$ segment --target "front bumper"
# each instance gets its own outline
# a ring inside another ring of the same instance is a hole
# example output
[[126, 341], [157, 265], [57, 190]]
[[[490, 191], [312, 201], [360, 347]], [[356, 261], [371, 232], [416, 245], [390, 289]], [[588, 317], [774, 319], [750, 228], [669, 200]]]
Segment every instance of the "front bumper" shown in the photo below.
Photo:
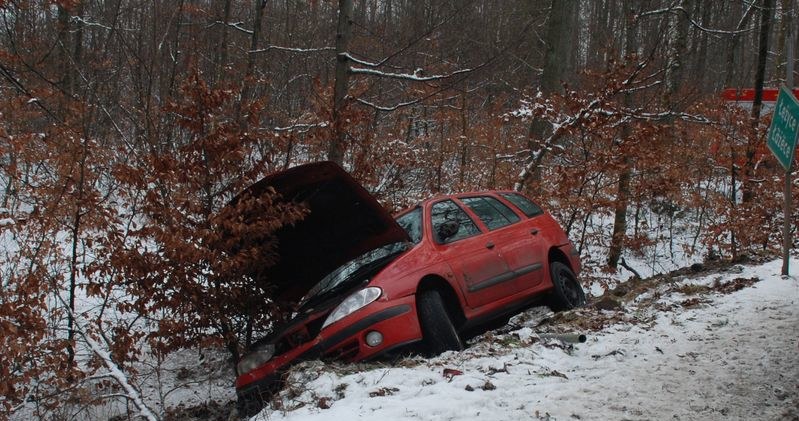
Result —
[[[316, 338], [275, 357], [260, 367], [250, 372], [242, 374], [236, 379], [235, 385], [239, 399], [239, 412], [246, 415], [261, 409], [262, 403], [280, 387], [282, 374], [291, 366], [299, 362], [320, 358], [334, 358], [352, 361], [360, 361], [374, 358], [399, 347], [420, 340], [422, 335], [415, 307], [415, 296], [409, 296], [398, 299], [382, 301], [378, 300], [322, 330]], [[383, 336], [382, 344], [373, 347], [366, 344], [365, 337], [369, 331], [379, 331]]]
[[237, 389], [237, 409], [240, 416], [251, 417], [258, 413], [263, 407], [265, 402], [269, 400], [273, 393], [277, 391], [281, 382], [281, 374], [276, 372], [250, 384], [241, 389]]

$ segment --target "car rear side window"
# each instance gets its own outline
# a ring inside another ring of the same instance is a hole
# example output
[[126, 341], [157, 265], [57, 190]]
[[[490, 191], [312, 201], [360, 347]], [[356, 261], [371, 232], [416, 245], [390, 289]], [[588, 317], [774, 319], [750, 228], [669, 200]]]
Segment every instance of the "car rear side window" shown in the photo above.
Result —
[[477, 214], [477, 215], [489, 230], [494, 230], [511, 224], [519, 221], [520, 219], [511, 209], [494, 198], [485, 196], [462, 198], [461, 201]]
[[540, 215], [544, 213], [542, 209], [538, 205], [534, 203], [524, 196], [520, 194], [514, 193], [501, 193], [501, 196], [510, 202], [521, 210], [527, 217], [532, 217]]
[[[434, 234], [438, 242], [443, 244], [452, 242], [479, 234], [479, 230], [467, 213], [451, 200], [444, 200], [433, 204], [431, 211], [431, 220]], [[439, 229], [446, 221], [456, 221], [458, 224], [458, 231], [453, 235], [443, 240], [438, 237]]]

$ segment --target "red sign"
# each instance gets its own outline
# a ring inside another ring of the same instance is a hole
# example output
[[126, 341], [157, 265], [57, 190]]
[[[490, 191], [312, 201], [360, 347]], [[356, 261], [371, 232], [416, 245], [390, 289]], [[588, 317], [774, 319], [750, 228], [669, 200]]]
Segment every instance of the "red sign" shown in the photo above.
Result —
[[[721, 97], [727, 101], [746, 102], [754, 102], [755, 90], [751, 88], [742, 89], [728, 88], [722, 91]], [[762, 102], [776, 102], [780, 90], [776, 88], [763, 88]], [[795, 97], [799, 98], [799, 89], [793, 89], [793, 93]]]

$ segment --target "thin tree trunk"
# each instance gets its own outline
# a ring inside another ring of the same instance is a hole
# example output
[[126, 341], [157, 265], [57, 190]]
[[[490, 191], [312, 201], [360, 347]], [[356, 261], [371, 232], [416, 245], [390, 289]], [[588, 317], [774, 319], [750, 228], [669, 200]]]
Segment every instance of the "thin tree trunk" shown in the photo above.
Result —
[[[673, 98], [679, 89], [682, 82], [684, 62], [683, 54], [685, 53], [687, 32], [687, 20], [686, 15], [682, 13], [678, 13], [668, 17], [667, 34], [668, 45], [667, 52], [667, 61], [665, 71], [665, 87], [662, 99], [662, 105], [667, 110], [671, 110], [675, 102]], [[682, 0], [681, 4], [684, 8], [688, 1]]]
[[736, 70], [740, 66], [735, 64], [735, 54], [738, 47], [739, 40], [741, 36], [740, 31], [745, 27], [755, 8], [752, 3], [744, 13], [730, 38], [729, 45], [727, 49], [727, 53], [726, 68], [727, 70], [724, 81], [724, 87], [732, 87]]
[[[542, 96], [547, 97], [556, 92], [562, 92], [561, 81], [572, 81], [570, 73], [573, 68], [576, 48], [573, 44], [573, 38], [570, 34], [574, 32], [579, 1], [575, 0], [553, 0], [546, 34], [545, 45], [544, 67], [539, 86]], [[529, 139], [528, 145], [531, 152], [536, 149], [535, 144], [536, 139], [545, 139], [551, 131], [551, 125], [546, 121], [534, 118], [529, 128], [528, 135]], [[541, 148], [534, 167], [529, 178], [534, 183], [540, 179], [541, 175], [540, 164], [546, 156], [545, 149]]]
[[[697, 53], [695, 71], [694, 75], [699, 75], [700, 87], [704, 92], [708, 92], [712, 90], [712, 85], [704, 83], [707, 77], [710, 72], [707, 66], [709, 34], [699, 31], [696, 36], [700, 37]], [[708, 27], [711, 21], [712, 3], [699, 3], [699, 7], [701, 10], [701, 23], [703, 27]]]
[[[81, 156], [77, 163], [79, 170], [78, 180], [75, 180], [76, 184], [77, 196], [74, 203], [75, 207], [71, 229], [71, 253], [69, 267], [68, 291], [67, 302], [68, 307], [67, 322], [67, 353], [69, 365], [74, 365], [75, 353], [74, 345], [76, 334], [74, 317], [76, 296], [78, 268], [78, 246], [80, 242], [81, 222], [82, 218], [86, 160], [88, 151], [85, 136], [81, 143]], [[78, 21], [71, 37], [65, 37], [61, 40], [68, 40], [64, 46], [65, 53], [64, 57], [65, 89], [69, 97], [67, 101], [74, 99], [76, 95], [79, 82], [79, 76], [78, 65], [81, 59], [83, 36], [83, 25]], [[70, 24], [67, 11], [59, 7], [59, 21], [69, 28]], [[82, 11], [82, 3], [78, 3], [76, 12], [79, 16]], [[70, 180], [64, 180], [66, 184]]]
[[346, 135], [341, 117], [341, 113], [344, 106], [348, 90], [348, 85], [350, 62], [346, 55], [352, 31], [353, 0], [339, 0], [339, 7], [336, 40], [336, 57], [335, 80], [332, 116], [334, 131], [334, 137], [330, 140], [327, 159], [342, 166], [344, 159]]
[[67, 352], [69, 365], [73, 365], [75, 356], [74, 344], [76, 333], [74, 320], [78, 265], [78, 245], [80, 241], [81, 223], [83, 215], [83, 200], [84, 200], [86, 161], [88, 153], [87, 139], [84, 138], [81, 142], [81, 156], [77, 164], [79, 168], [78, 180], [76, 180], [77, 197], [75, 199], [75, 210], [73, 216], [74, 217], [71, 229], [71, 246], [70, 267], [68, 293], [68, 308], [67, 333], [68, 337], [67, 344]]
[[763, 0], [762, 4], [759, 37], [759, 43], [757, 64], [754, 87], [754, 100], [752, 106], [751, 122], [753, 130], [752, 136], [748, 139], [745, 152], [744, 175], [742, 189], [743, 203], [749, 203], [753, 200], [752, 181], [754, 174], [754, 161], [757, 144], [762, 104], [762, 97], [768, 51], [768, 40], [771, 23], [771, 17], [774, 8], [775, 0]]
[[219, 52], [216, 58], [215, 74], [214, 79], [217, 84], [222, 78], [224, 68], [227, 64], [228, 56], [228, 36], [229, 30], [228, 25], [230, 20], [231, 6], [231, 0], [225, 0], [223, 12], [223, 17], [221, 37], [219, 48]]
[[71, 37], [69, 37], [70, 21], [69, 11], [59, 4], [58, 8], [57, 21], [58, 30], [59, 34], [58, 38], [61, 42], [59, 60], [65, 71], [63, 71], [62, 87], [65, 92], [70, 92], [72, 85], [72, 75], [70, 61], [70, 55], [72, 50], [70, 47], [70, 43]]
[[[73, 37], [71, 55], [72, 53], [71, 63], [67, 63], [67, 72], [73, 74], [70, 78], [70, 84], [68, 88], [70, 95], [74, 96], [77, 95], [78, 87], [80, 84], [80, 66], [82, 62], [83, 40], [83, 25], [81, 20], [76, 20]], [[79, 2], [76, 7], [76, 15], [81, 17], [84, 5], [83, 2]]]
[[[255, 70], [255, 64], [256, 54], [250, 53], [248, 56], [246, 71], [242, 89], [237, 118], [240, 118], [241, 106], [248, 102], [252, 88], [252, 79], [254, 78]], [[250, 52], [258, 49], [260, 37], [262, 30], [262, 26], [261, 22], [263, 17], [263, 13], [267, 3], [267, 0], [255, 0], [254, 9], [255, 15], [254, 19], [250, 45]]]
[[[624, 240], [626, 235], [627, 223], [627, 214], [630, 192], [630, 184], [632, 173], [632, 161], [628, 155], [623, 158], [623, 167], [619, 176], [617, 188], [617, 192], [615, 204], [613, 232], [612, 234], [608, 257], [608, 266], [613, 269], [616, 269], [624, 247]], [[622, 136], [628, 136], [629, 129], [624, 128]]]
[[435, 173], [435, 184], [433, 190], [434, 193], [438, 193], [441, 192], [442, 186], [443, 169], [443, 165], [445, 157], [444, 147], [445, 141], [445, 125], [442, 121], [442, 124], [440, 124], [439, 135], [438, 153], [437, 153]]
[[[730, 171], [731, 176], [730, 179], [731, 184], [730, 199], [730, 203], [733, 210], [737, 207], [737, 171], [736, 167], [737, 155], [735, 147], [732, 143], [733, 139], [728, 138], [727, 140], [730, 144], [731, 156]], [[730, 246], [732, 259], [734, 262], [737, 258], [737, 242], [734, 229], [730, 227]]]
[[463, 188], [465, 183], [466, 170], [468, 162], [469, 143], [467, 136], [467, 118], [466, 101], [465, 96], [462, 96], [461, 117], [461, 134], [460, 138], [461, 142], [459, 174], [459, 188]]
[[[623, 154], [621, 171], [618, 180], [614, 214], [614, 223], [608, 257], [608, 266], [615, 270], [623, 251], [627, 227], [627, 214], [629, 202], [633, 162], [628, 152], [623, 145], [631, 135], [630, 124], [624, 124], [621, 129], [619, 151]], [[624, 42], [623, 54], [628, 54], [635, 51], [634, 21], [635, 10], [628, 6], [625, 15], [627, 23]], [[630, 108], [632, 101], [631, 94], [625, 93], [623, 97], [624, 108]]]

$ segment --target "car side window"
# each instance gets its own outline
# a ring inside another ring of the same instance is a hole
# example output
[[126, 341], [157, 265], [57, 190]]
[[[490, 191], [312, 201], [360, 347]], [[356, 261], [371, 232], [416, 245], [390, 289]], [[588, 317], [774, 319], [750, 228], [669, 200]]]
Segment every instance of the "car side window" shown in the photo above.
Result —
[[544, 213], [542, 209], [536, 204], [524, 196], [520, 194], [514, 193], [501, 193], [501, 196], [510, 202], [522, 211], [527, 217], [532, 217], [540, 215]]
[[459, 199], [479, 217], [489, 230], [494, 230], [511, 224], [519, 221], [520, 219], [512, 210], [493, 197], [483, 196], [465, 198]]
[[[438, 243], [443, 244], [449, 243], [476, 235], [480, 233], [478, 228], [465, 211], [451, 200], [443, 200], [432, 205], [431, 212], [431, 219], [434, 237]], [[457, 223], [457, 231], [452, 235], [446, 238], [440, 238], [439, 234], [443, 225], [453, 222]]]

